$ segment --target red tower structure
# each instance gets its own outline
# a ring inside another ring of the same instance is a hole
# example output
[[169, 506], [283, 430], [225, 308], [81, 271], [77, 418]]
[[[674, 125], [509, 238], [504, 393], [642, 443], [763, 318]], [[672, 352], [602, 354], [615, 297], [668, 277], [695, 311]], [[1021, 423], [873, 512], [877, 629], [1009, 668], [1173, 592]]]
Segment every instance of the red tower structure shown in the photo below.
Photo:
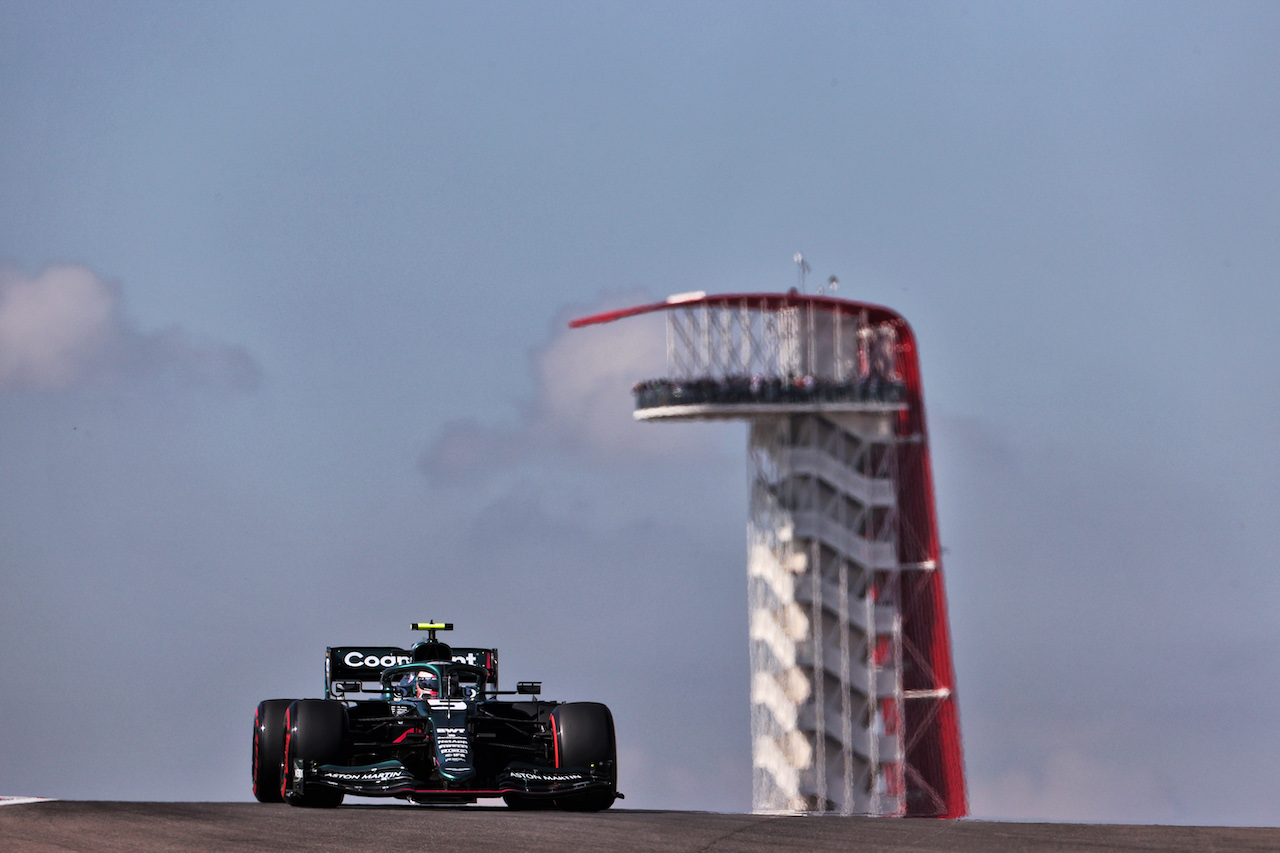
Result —
[[636, 383], [636, 419], [745, 419], [751, 424], [752, 499], [748, 557], [755, 810], [957, 818], [968, 813], [963, 760], [925, 411], [916, 339], [905, 319], [886, 307], [793, 291], [783, 294], [691, 294], [575, 320], [575, 328], [657, 311], [666, 313], [668, 376]]

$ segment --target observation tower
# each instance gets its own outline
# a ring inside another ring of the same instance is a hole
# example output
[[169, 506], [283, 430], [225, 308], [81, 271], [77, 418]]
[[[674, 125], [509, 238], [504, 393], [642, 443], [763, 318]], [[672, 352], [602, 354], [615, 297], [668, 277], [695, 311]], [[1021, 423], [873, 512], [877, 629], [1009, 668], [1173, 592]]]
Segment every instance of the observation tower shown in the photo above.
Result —
[[925, 416], [915, 337], [904, 319], [887, 308], [824, 296], [803, 295], [794, 290], [785, 294], [679, 294], [661, 302], [581, 318], [569, 324], [575, 328], [658, 311], [666, 313], [667, 377], [641, 379], [635, 386], [635, 419], [644, 421], [741, 419], [749, 422], [748, 588], [754, 811], [956, 818], [967, 814], [963, 763]]

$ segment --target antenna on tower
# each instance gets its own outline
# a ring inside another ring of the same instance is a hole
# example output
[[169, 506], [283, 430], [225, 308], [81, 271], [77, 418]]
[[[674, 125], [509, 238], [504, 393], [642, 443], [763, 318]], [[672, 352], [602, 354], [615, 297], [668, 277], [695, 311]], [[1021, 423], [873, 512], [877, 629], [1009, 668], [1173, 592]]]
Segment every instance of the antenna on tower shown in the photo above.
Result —
[[837, 291], [839, 287], [839, 279], [834, 275], [830, 275], [827, 286], [829, 291], [833, 293]]
[[793, 256], [793, 261], [798, 265], [799, 289], [802, 293], [805, 292], [805, 276], [810, 271], [810, 267], [802, 253], [798, 252]]

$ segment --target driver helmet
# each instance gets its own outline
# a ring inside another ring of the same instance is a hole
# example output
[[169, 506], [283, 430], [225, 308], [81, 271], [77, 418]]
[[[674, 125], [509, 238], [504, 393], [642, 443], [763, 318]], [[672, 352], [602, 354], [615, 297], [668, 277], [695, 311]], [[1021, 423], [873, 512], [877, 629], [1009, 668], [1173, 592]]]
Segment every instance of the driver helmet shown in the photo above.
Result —
[[414, 696], [419, 699], [426, 698], [438, 698], [439, 694], [439, 686], [438, 679], [435, 673], [429, 670], [423, 670], [417, 672], [414, 682]]

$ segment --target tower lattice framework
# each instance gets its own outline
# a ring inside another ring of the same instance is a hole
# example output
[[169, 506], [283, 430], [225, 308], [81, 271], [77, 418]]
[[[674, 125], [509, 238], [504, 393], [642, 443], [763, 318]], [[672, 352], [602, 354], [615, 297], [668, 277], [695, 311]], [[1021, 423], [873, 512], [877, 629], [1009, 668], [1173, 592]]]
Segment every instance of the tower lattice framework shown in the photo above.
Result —
[[668, 376], [636, 384], [636, 419], [743, 419], [749, 422], [748, 592], [754, 811], [761, 812], [831, 812], [845, 814], [958, 817], [967, 812], [954, 679], [915, 335], [903, 319], [885, 307], [792, 293], [707, 296], [700, 292], [574, 321], [577, 327], [659, 310], [666, 314]]

